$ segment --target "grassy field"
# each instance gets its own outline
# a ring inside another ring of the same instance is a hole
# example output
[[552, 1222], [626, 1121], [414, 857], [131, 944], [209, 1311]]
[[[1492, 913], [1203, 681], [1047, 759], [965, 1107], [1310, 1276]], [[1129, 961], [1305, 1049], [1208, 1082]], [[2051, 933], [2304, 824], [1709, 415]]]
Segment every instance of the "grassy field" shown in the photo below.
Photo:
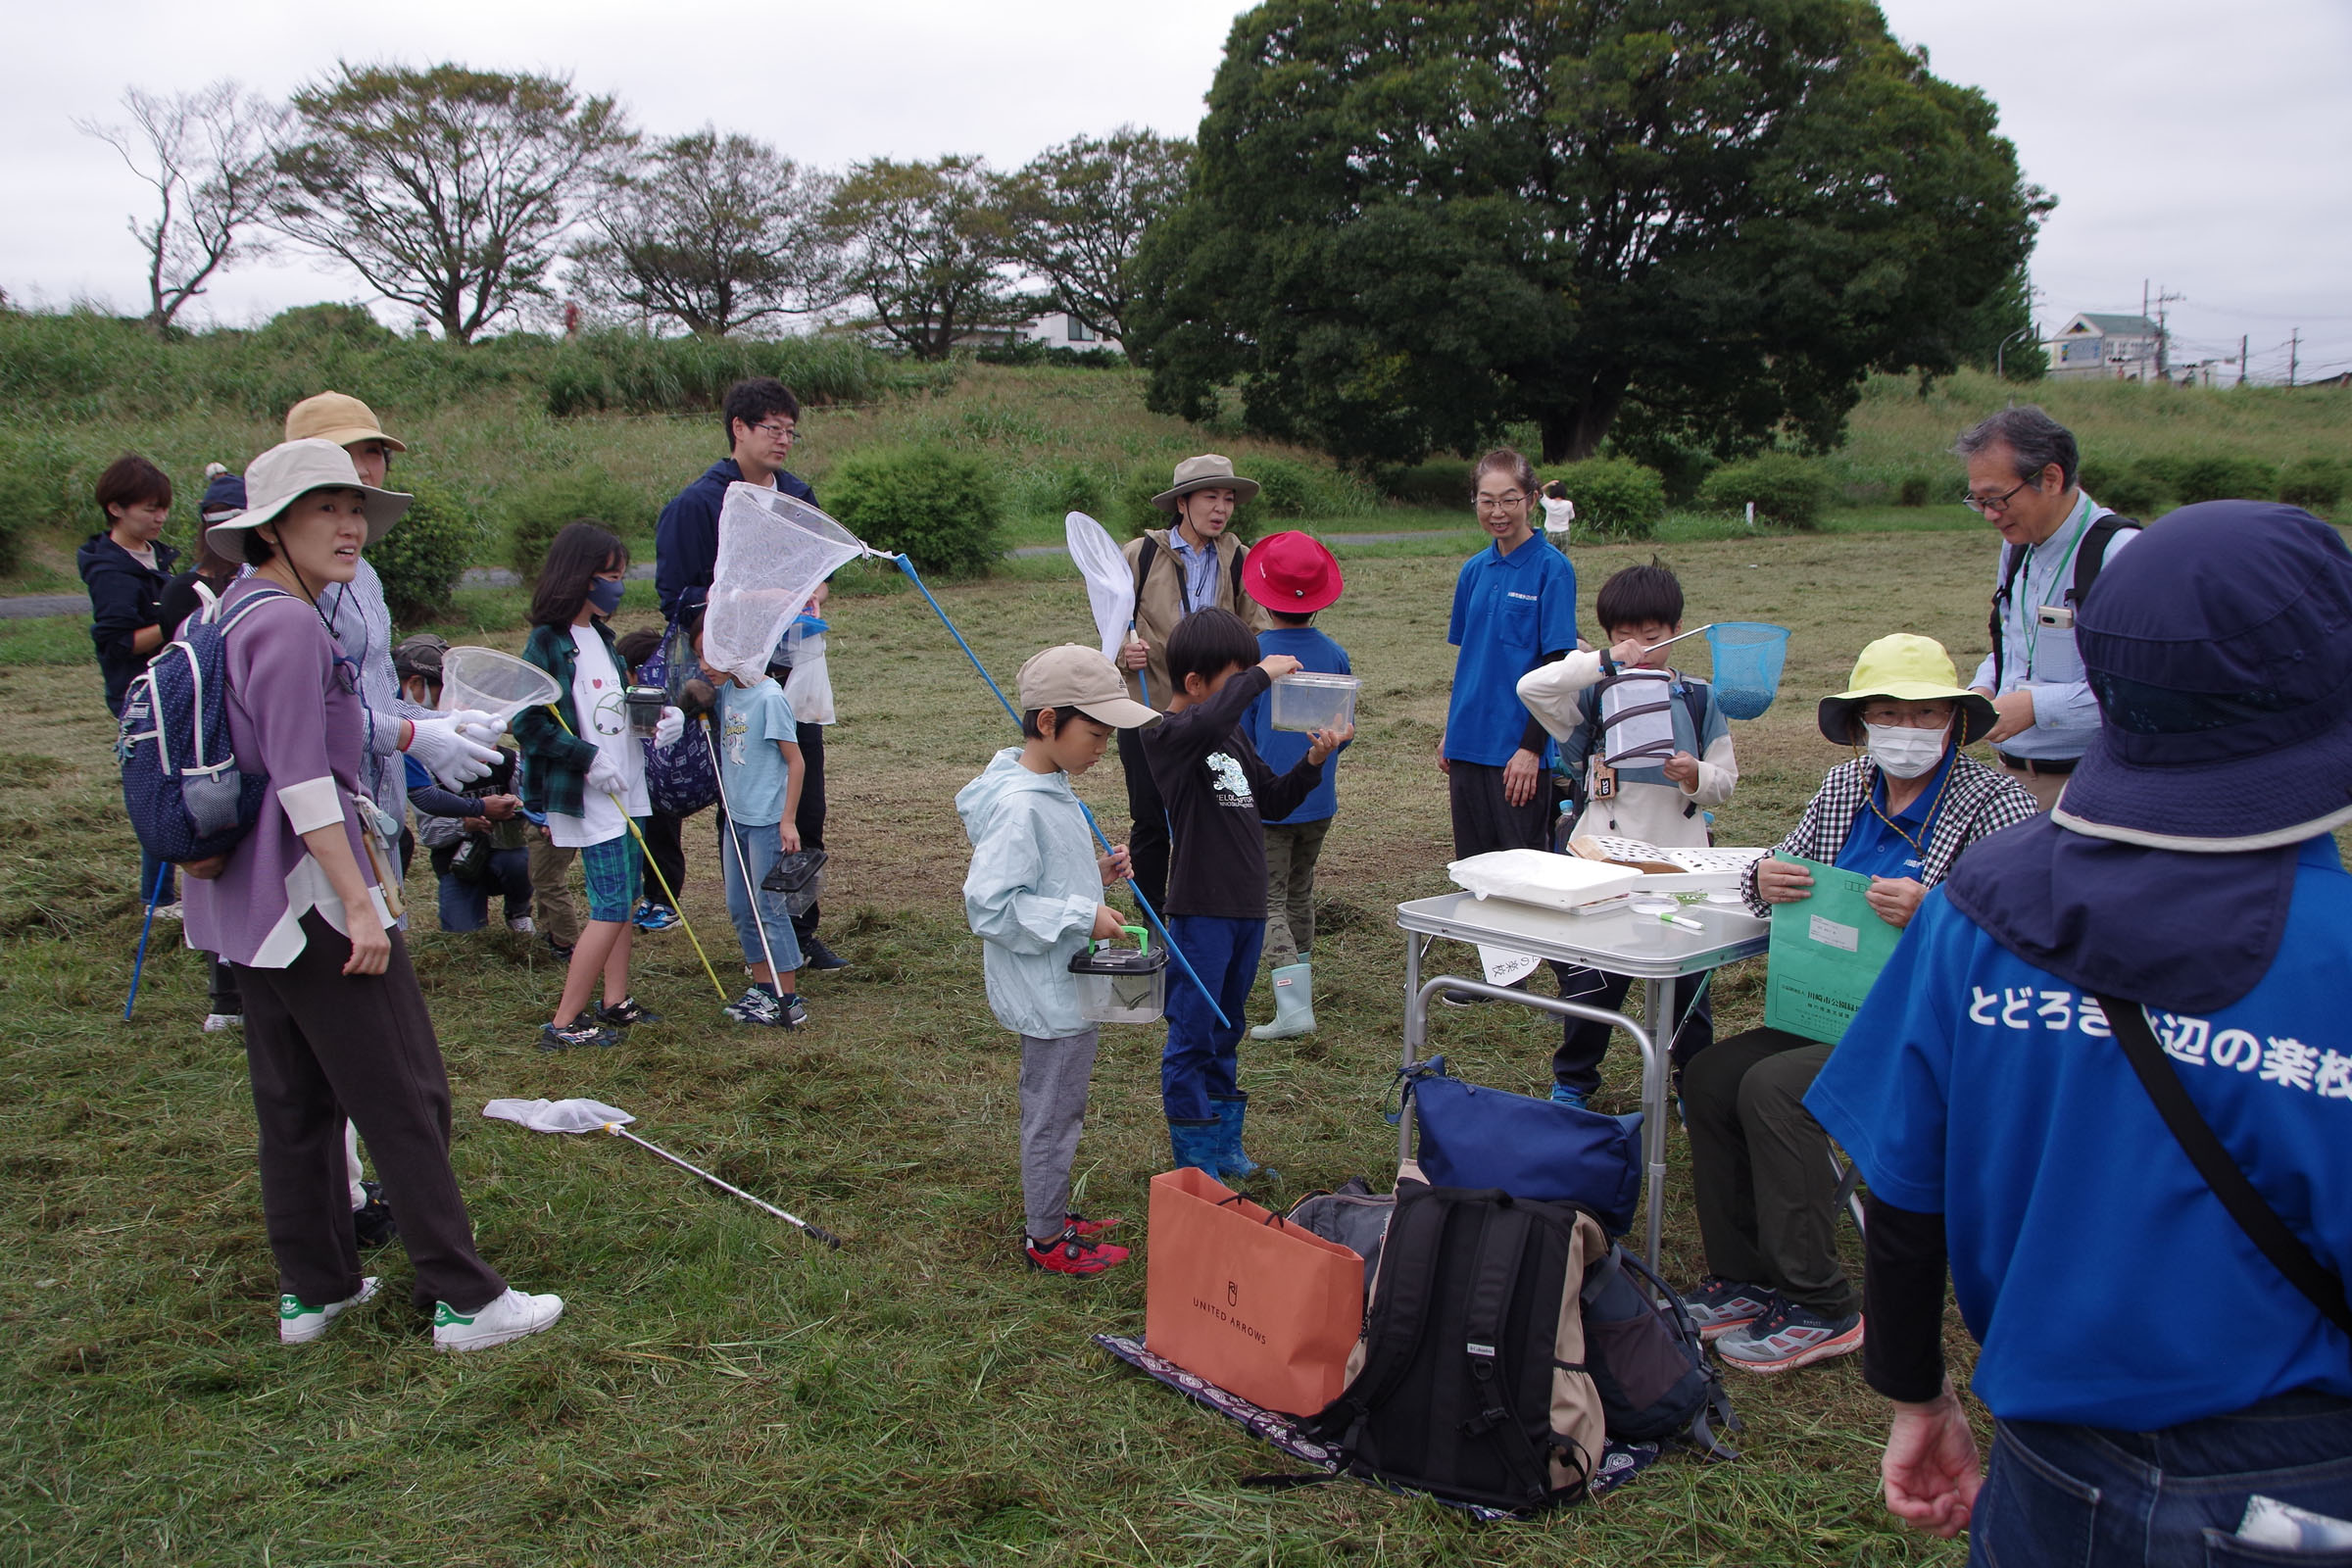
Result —
[[[1142, 1327], [1142, 1261], [1091, 1284], [1032, 1277], [1016, 1258], [1015, 1057], [988, 1014], [956, 894], [966, 855], [951, 798], [1006, 737], [1002, 716], [916, 596], [864, 591], [835, 601], [831, 937], [857, 966], [807, 986], [815, 1027], [788, 1037], [728, 1030], [682, 933], [646, 941], [638, 994], [670, 1016], [611, 1055], [547, 1057], [530, 1047], [562, 971], [521, 938], [413, 936], [457, 1093], [457, 1164], [489, 1257], [526, 1288], [561, 1291], [571, 1304], [557, 1333], [465, 1362], [437, 1357], [404, 1304], [405, 1257], [377, 1253], [387, 1297], [309, 1352], [276, 1347], [241, 1059], [232, 1039], [201, 1036], [202, 964], [168, 946], [152, 954], [134, 1023], [120, 1019], [137, 923], [133, 858], [118, 817], [96, 679], [70, 622], [25, 622], [0, 641], [0, 701], [17, 720], [0, 775], [0, 1308], [12, 1326], [0, 1423], [0, 1561], [54, 1563], [1112, 1562], [1874, 1564], [1958, 1562], [1960, 1551], [1901, 1533], [1876, 1502], [1875, 1451], [1884, 1412], [1851, 1358], [1778, 1380], [1740, 1379], [1745, 1457], [1726, 1467], [1670, 1459], [1607, 1501], [1525, 1527], [1480, 1527], [1348, 1483], [1267, 1496], [1235, 1484], [1276, 1456], [1086, 1343]], [[1342, 547], [1350, 589], [1324, 620], [1365, 675], [1361, 738], [1342, 767], [1342, 813], [1324, 861], [1316, 1036], [1244, 1051], [1256, 1142], [1297, 1194], [1361, 1172], [1385, 1182], [1394, 1135], [1378, 1113], [1397, 1053], [1402, 947], [1390, 907], [1445, 887], [1446, 808], [1432, 756], [1451, 662], [1442, 633], [1462, 540]], [[1672, 548], [1695, 615], [1775, 619], [1796, 630], [1783, 703], [1738, 732], [1744, 783], [1721, 822], [1730, 844], [1777, 837], [1833, 760], [1810, 716], [1869, 636], [1909, 628], [1974, 651], [1989, 553], [1982, 537], [1940, 532], [1694, 542]], [[1141, 1247], [1148, 1179], [1166, 1163], [1152, 1029], [1108, 1030], [1080, 1165], [1085, 1208], [1128, 1216], [1120, 1239]], [[590, 1095], [632, 1109], [649, 1135], [852, 1239], [834, 1255], [614, 1140], [548, 1138], [477, 1116], [487, 1098]], [[1064, 562], [1040, 560], [942, 598], [1000, 680], [1043, 642], [1089, 636], [1083, 593]], [[1484, 1009], [1436, 1021], [1439, 1047], [1477, 1080], [1533, 1090], [1550, 1048], [1540, 1023]], [[696, 824], [687, 908], [732, 983], [708, 826]], [[1669, 1199], [1669, 1273], [1697, 1272], [1679, 1139]], [[515, 646], [512, 596], [467, 596], [468, 635]], [[1725, 1028], [1756, 1020], [1761, 979], [1753, 963], [1724, 976]], [[1124, 817], [1115, 758], [1081, 785], [1109, 824]], [[1586, 600], [1606, 573], [1648, 550], [1579, 550]], [[1632, 1106], [1635, 1072], [1613, 1056], [1607, 1102]]]

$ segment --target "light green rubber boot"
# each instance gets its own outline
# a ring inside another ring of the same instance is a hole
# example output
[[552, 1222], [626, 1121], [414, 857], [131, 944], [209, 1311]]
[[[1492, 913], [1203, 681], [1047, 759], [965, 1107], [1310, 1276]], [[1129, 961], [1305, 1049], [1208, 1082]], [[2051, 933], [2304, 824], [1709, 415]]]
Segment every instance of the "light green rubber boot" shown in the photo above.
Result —
[[1252, 1039], [1271, 1040], [1290, 1038], [1312, 1032], [1316, 1027], [1311, 999], [1311, 963], [1302, 961], [1274, 969], [1270, 976], [1277, 1007], [1276, 1017], [1269, 1023], [1253, 1027], [1250, 1031]]

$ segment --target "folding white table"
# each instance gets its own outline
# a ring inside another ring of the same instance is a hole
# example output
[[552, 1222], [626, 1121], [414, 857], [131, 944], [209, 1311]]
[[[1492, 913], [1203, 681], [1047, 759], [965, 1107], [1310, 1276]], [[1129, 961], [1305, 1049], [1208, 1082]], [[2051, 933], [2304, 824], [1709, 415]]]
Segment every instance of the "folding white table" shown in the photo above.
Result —
[[[1405, 1022], [1401, 1063], [1408, 1074], [1422, 1061], [1430, 1001], [1439, 991], [1453, 990], [1566, 1016], [1605, 1023], [1632, 1036], [1642, 1055], [1642, 1156], [1646, 1169], [1645, 1254], [1654, 1269], [1658, 1265], [1663, 1218], [1666, 1120], [1671, 1111], [1667, 1054], [1673, 1035], [1671, 1021], [1662, 1041], [1652, 1036], [1658, 1020], [1673, 1020], [1678, 981], [1767, 951], [1770, 926], [1741, 906], [1701, 903], [1681, 906], [1680, 913], [1702, 927], [1695, 932], [1624, 907], [1582, 915], [1460, 892], [1399, 904], [1396, 922], [1407, 935]], [[1469, 944], [1491, 946], [1643, 981], [1646, 1029], [1620, 1012], [1448, 975], [1423, 980], [1423, 963], [1431, 942], [1442, 937]], [[1412, 1124], [1409, 1097], [1399, 1123], [1399, 1159], [1410, 1156]]]

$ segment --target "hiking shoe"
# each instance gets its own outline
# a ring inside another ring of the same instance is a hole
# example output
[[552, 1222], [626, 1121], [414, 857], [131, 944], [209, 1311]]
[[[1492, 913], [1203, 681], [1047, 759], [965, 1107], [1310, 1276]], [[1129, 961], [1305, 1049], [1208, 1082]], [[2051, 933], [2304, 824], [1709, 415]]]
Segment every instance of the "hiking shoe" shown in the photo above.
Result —
[[1091, 1219], [1075, 1211], [1065, 1213], [1065, 1223], [1068, 1233], [1084, 1238], [1089, 1238], [1106, 1232], [1120, 1224], [1117, 1216], [1100, 1220]]
[[533, 921], [528, 915], [507, 919], [507, 927], [512, 932], [527, 936], [534, 934], [536, 929]]
[[657, 1024], [663, 1021], [662, 1015], [646, 1008], [629, 996], [619, 1004], [600, 1004], [596, 1009], [596, 1015], [604, 1024], [623, 1029], [639, 1024]]
[[839, 955], [812, 934], [801, 940], [805, 969], [815, 971], [832, 971], [849, 967], [852, 961]]
[[377, 1294], [380, 1283], [378, 1277], [366, 1277], [356, 1294], [346, 1299], [319, 1306], [305, 1305], [293, 1294], [281, 1294], [278, 1305], [278, 1327], [281, 1345], [302, 1345], [312, 1343], [323, 1337], [338, 1318], [350, 1308], [366, 1303]]
[[1448, 989], [1439, 993], [1438, 1000], [1445, 1005], [1466, 1008], [1480, 1004], [1486, 999], [1470, 993]]
[[797, 994], [790, 994], [779, 998], [779, 1009], [776, 1025], [789, 1030], [805, 1028], [809, 1022], [809, 1017], [803, 1002]]
[[242, 1014], [234, 1014], [214, 1012], [207, 1015], [203, 1022], [202, 1031], [207, 1034], [231, 1030], [242, 1029], [244, 1020]]
[[556, 1323], [564, 1305], [559, 1295], [529, 1295], [510, 1288], [489, 1303], [468, 1315], [461, 1315], [445, 1301], [437, 1302], [433, 1320], [434, 1348], [440, 1352], [462, 1352], [493, 1348], [541, 1331]]
[[1588, 1093], [1555, 1083], [1550, 1089], [1549, 1098], [1552, 1102], [1570, 1105], [1579, 1109], [1589, 1109]]
[[541, 933], [544, 942], [558, 959], [568, 962], [574, 951], [574, 945], [558, 942], [552, 933]]
[[1768, 1288], [1708, 1274], [1683, 1298], [1702, 1341], [1712, 1342], [1735, 1330], [1747, 1327], [1771, 1311], [1777, 1301], [1777, 1294]]
[[675, 910], [664, 906], [648, 902], [639, 906], [634, 915], [634, 924], [637, 930], [649, 933], [663, 932], [677, 927], [682, 922]]
[[398, 1225], [392, 1209], [383, 1198], [380, 1184], [370, 1180], [363, 1180], [362, 1185], [367, 1200], [363, 1206], [352, 1211], [356, 1245], [363, 1250], [372, 1250], [386, 1245], [398, 1235]]
[[553, 1052], [584, 1048], [608, 1049], [619, 1045], [621, 1037], [617, 1031], [594, 1020], [594, 1014], [584, 1013], [570, 1025], [560, 1025], [552, 1022], [543, 1026], [537, 1042], [540, 1050]]
[[1041, 1246], [1035, 1239], [1025, 1239], [1024, 1252], [1029, 1266], [1039, 1270], [1082, 1277], [1099, 1274], [1127, 1261], [1129, 1250], [1114, 1245], [1090, 1241], [1080, 1236], [1074, 1228], [1066, 1228], [1061, 1236]]
[[1714, 1347], [1728, 1364], [1750, 1372], [1769, 1373], [1789, 1370], [1861, 1348], [1864, 1339], [1864, 1321], [1859, 1311], [1831, 1319], [1785, 1299], [1745, 1328], [1725, 1335]]
[[782, 1004], [779, 997], [753, 985], [742, 996], [722, 1009], [724, 1015], [733, 1022], [744, 1024], [777, 1026], [781, 1023]]

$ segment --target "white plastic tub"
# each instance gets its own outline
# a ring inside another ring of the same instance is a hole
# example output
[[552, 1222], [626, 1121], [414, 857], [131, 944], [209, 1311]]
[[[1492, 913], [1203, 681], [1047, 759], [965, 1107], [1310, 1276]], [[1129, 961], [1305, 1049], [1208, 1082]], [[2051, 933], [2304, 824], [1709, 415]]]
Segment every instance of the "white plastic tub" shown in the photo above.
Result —
[[1272, 680], [1271, 726], [1279, 731], [1311, 732], [1352, 722], [1360, 680], [1350, 675], [1300, 671]]
[[1488, 853], [1449, 863], [1446, 871], [1455, 883], [1481, 900], [1493, 898], [1578, 913], [1612, 906], [1642, 881], [1641, 874], [1632, 868], [1531, 849]]
[[1139, 949], [1107, 948], [1094, 943], [1074, 956], [1068, 963], [1082, 1017], [1093, 1023], [1151, 1023], [1164, 1015], [1168, 959], [1166, 949], [1152, 949], [1146, 930], [1129, 926], [1128, 931], [1139, 939]]

